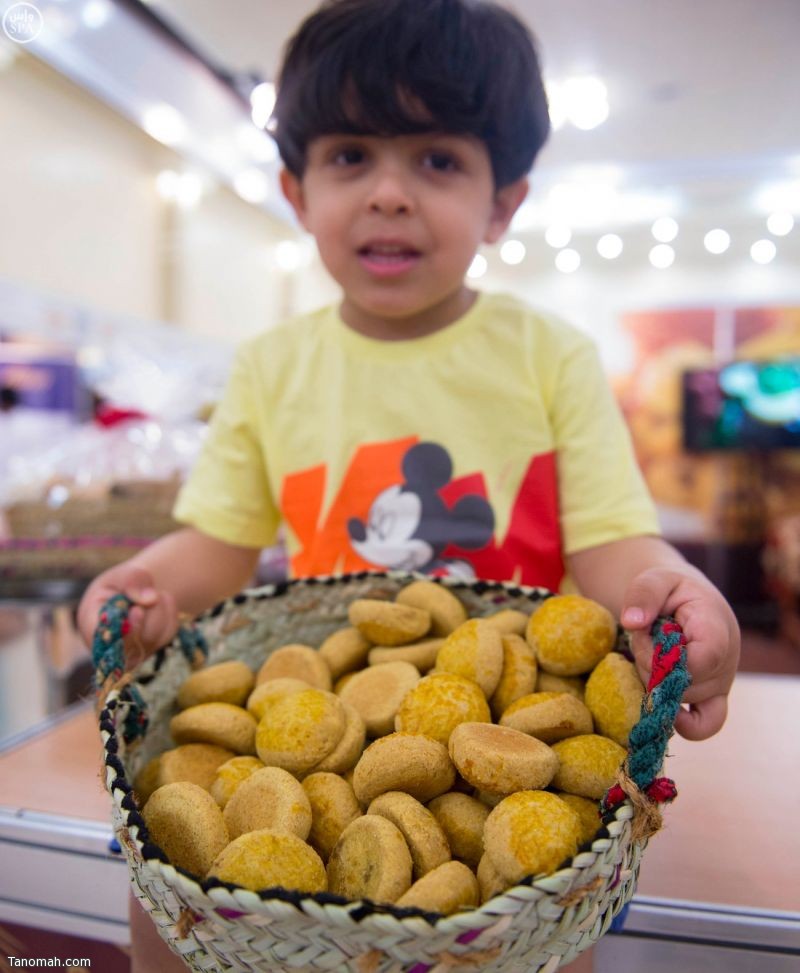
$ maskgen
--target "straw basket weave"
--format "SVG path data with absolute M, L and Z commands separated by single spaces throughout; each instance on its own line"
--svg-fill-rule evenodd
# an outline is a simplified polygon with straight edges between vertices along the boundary
M 161 850 L 151 843 L 129 782 L 152 756 L 172 746 L 168 728 L 177 689 L 190 672 L 191 640 L 184 631 L 178 640 L 155 655 L 105 695 L 99 722 L 105 750 L 105 780 L 113 801 L 114 828 L 129 865 L 133 891 L 170 947 L 195 971 L 341 971 L 347 973 L 442 973 L 446 970 L 552 972 L 598 940 L 633 893 L 642 853 L 654 828 L 650 793 L 660 800 L 674 795 L 665 779 L 643 780 L 632 764 L 638 752 L 654 748 L 653 738 L 632 747 L 620 775 L 625 792 L 617 784 L 605 798 L 606 812 L 595 837 L 557 871 L 545 877 L 529 878 L 478 908 L 446 917 L 364 901 L 350 902 L 330 894 L 302 894 L 275 888 L 257 893 L 214 880 L 202 881 L 167 863 Z M 370 573 L 300 580 L 244 592 L 200 617 L 196 629 L 208 645 L 210 663 L 237 657 L 257 669 L 271 651 L 293 641 L 317 646 L 332 632 L 347 625 L 347 604 L 360 597 L 390 598 L 418 575 Z M 488 615 L 504 607 L 532 611 L 550 592 L 501 583 L 442 581 L 458 595 L 472 616 Z M 652 705 L 657 686 L 644 697 L 643 717 L 656 717 L 657 773 L 678 706 Z M 683 639 L 677 626 L 667 621 L 666 649 L 686 686 Z M 99 681 L 107 685 L 120 675 L 121 647 L 116 666 L 100 665 Z M 95 656 L 114 651 L 115 634 L 95 643 Z

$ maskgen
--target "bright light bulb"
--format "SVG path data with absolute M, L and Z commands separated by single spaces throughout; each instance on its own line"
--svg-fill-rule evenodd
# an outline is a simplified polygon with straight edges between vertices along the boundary
M 615 259 L 622 253 L 623 247 L 623 241 L 617 234 L 609 233 L 601 237 L 597 243 L 597 252 L 603 257 L 607 259 Z
M 579 254 L 575 249 L 567 248 L 559 251 L 555 259 L 555 264 L 558 270 L 564 273 L 571 273 L 575 271 L 580 267 L 581 259 Z
M 511 239 L 503 243 L 500 250 L 500 257 L 507 265 L 515 265 L 519 264 L 524 260 L 526 253 L 526 249 L 522 241 Z
M 770 263 L 776 255 L 777 249 L 773 241 L 766 239 L 761 239 L 753 244 L 750 249 L 750 256 L 756 263 L 764 265 Z
M 770 233 L 775 236 L 785 236 L 794 228 L 794 220 L 791 214 L 785 211 L 777 211 L 770 214 L 767 220 L 767 228 Z
M 572 235 L 570 228 L 562 224 L 553 224 L 547 227 L 545 234 L 545 239 L 548 244 L 555 249 L 561 249 L 567 246 L 571 239 Z
M 89 0 L 82 9 L 81 14 L 81 18 L 85 26 L 91 29 L 99 29 L 106 23 L 112 12 L 112 5 L 106 0 Z
M 266 129 L 276 102 L 276 92 L 275 85 L 270 82 L 263 82 L 254 87 L 250 94 L 251 110 L 251 116 L 254 123 L 259 129 Z
M 233 181 L 234 189 L 241 198 L 248 202 L 255 204 L 264 202 L 269 195 L 270 190 L 268 180 L 264 173 L 257 169 L 248 169 L 238 172 Z
M 704 235 L 704 245 L 707 251 L 713 254 L 721 254 L 728 250 L 731 240 L 730 235 L 724 230 L 716 227 Z
M 477 279 L 485 275 L 488 268 L 488 263 L 484 256 L 480 254 L 476 254 L 473 259 L 467 272 L 467 276 L 471 279 Z
M 174 146 L 182 141 L 186 133 L 186 124 L 181 114 L 172 106 L 165 104 L 161 104 L 146 110 L 144 114 L 142 123 L 145 130 L 151 137 L 168 146 Z
M 679 231 L 678 223 L 672 217 L 661 217 L 654 222 L 651 229 L 653 237 L 661 243 L 668 243 L 675 239 Z
M 560 92 L 565 116 L 574 126 L 582 130 L 591 130 L 604 122 L 609 114 L 606 85 L 598 78 L 592 76 L 568 78 L 562 85 Z
M 652 266 L 658 269 L 665 269 L 669 267 L 673 264 L 675 257 L 675 250 L 666 244 L 658 244 L 652 248 L 649 254 L 649 259 Z

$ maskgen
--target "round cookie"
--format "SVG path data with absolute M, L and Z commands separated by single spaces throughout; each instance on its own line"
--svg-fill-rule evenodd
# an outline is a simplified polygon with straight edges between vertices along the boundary
M 529 615 L 521 611 L 512 609 L 505 609 L 488 616 L 486 616 L 484 620 L 493 627 L 497 629 L 502 635 L 507 635 L 512 634 L 524 637 L 529 619 Z
M 265 829 L 246 833 L 233 840 L 215 859 L 208 872 L 208 876 L 255 891 L 276 887 L 281 887 L 306 893 L 323 892 L 327 890 L 327 877 L 324 865 L 315 851 L 295 835 L 283 832 L 279 833 Z
M 431 617 L 428 612 L 414 607 L 376 599 L 359 599 L 352 602 L 348 609 L 349 621 L 372 643 L 378 645 L 396 646 L 415 641 L 427 634 L 431 625 Z
M 406 695 L 420 680 L 420 673 L 411 663 L 400 661 L 371 666 L 354 674 L 341 691 L 340 697 L 343 702 L 352 705 L 363 720 L 368 737 L 375 738 L 392 732 L 399 707 Z
M 501 633 L 481 619 L 470 619 L 458 627 L 446 638 L 437 655 L 436 668 L 437 672 L 448 672 L 476 682 L 488 699 L 495 691 L 502 675 L 504 654 Z
M 215 858 L 229 842 L 229 835 L 220 809 L 209 793 L 197 785 L 186 780 L 165 785 L 153 793 L 144 808 L 142 814 L 151 839 L 166 853 L 170 863 L 200 877 L 205 875 Z
M 394 903 L 411 886 L 412 868 L 411 855 L 401 832 L 392 822 L 378 815 L 364 815 L 353 820 L 342 833 L 331 854 L 327 868 L 329 891 L 352 900 L 367 899 L 377 902 Z
M 412 690 L 407 693 L 399 708 L 395 722 L 395 730 L 426 735 L 446 746 L 453 729 L 461 723 L 469 721 L 491 722 L 491 714 L 484 694 L 476 683 L 460 676 L 444 672 L 434 672 L 422 678 Z
M 490 810 L 481 801 L 467 794 L 451 791 L 430 801 L 427 806 L 444 831 L 453 857 L 462 861 L 472 867 L 476 868 L 484 852 L 483 843 L 483 829 Z
M 527 640 L 535 652 L 539 666 L 546 671 L 561 676 L 575 676 L 588 672 L 613 648 L 616 641 L 617 629 L 616 623 L 610 612 L 597 602 L 579 595 L 569 594 L 554 596 L 544 601 L 531 616 L 526 631 Z
M 485 904 L 490 899 L 506 890 L 511 884 L 504 880 L 492 863 L 488 854 L 484 853 L 479 861 L 476 872 L 481 896 L 481 904 Z
M 280 767 L 294 774 L 305 774 L 332 752 L 341 740 L 345 730 L 346 718 L 342 701 L 335 694 L 317 689 L 309 689 L 278 699 L 258 725 L 255 742 L 256 752 L 265 765 Z
M 379 795 L 388 791 L 404 791 L 424 803 L 449 790 L 455 781 L 455 770 L 444 745 L 424 735 L 401 732 L 397 732 L 380 738 L 366 748 L 355 768 L 353 776 L 353 788 L 357 798 L 362 805 L 367 804 Z
M 583 702 L 584 698 L 585 683 L 583 678 L 579 676 L 571 677 L 557 676 L 539 669 L 536 683 L 535 692 L 567 692 Z
M 500 725 L 513 728 L 549 744 L 573 735 L 592 733 L 594 729 L 592 716 L 586 705 L 569 693 L 535 692 L 522 697 L 514 702 L 505 710 L 500 719 Z
M 577 851 L 580 825 L 577 813 L 555 795 L 544 791 L 524 790 L 509 796 L 493 809 L 487 820 L 484 835 L 486 851 L 501 878 L 510 883 L 516 883 L 526 876 L 552 872 L 566 859 L 572 858 Z
M 345 729 L 339 742 L 331 752 L 312 768 L 312 772 L 330 772 L 336 774 L 342 774 L 354 767 L 360 757 L 363 750 L 366 737 L 366 730 L 364 722 L 356 710 L 349 703 L 342 701 L 345 718 Z
M 553 748 L 559 760 L 559 767 L 552 781 L 553 788 L 599 801 L 615 780 L 617 771 L 621 766 L 627 754 L 626 750 L 618 744 L 606 737 L 595 734 L 586 734 L 568 738 L 554 744 Z
M 265 767 L 254 772 L 238 786 L 225 807 L 223 815 L 231 840 L 248 831 L 267 829 L 278 832 L 289 832 L 304 840 L 308 837 L 312 823 L 311 805 L 302 786 L 289 772 L 277 767 Z
M 259 683 L 251 692 L 246 703 L 247 709 L 258 723 L 277 699 L 306 689 L 313 688 L 307 681 L 290 677 L 279 677 Z
M 496 688 L 489 700 L 490 708 L 495 721 L 499 720 L 504 711 L 516 700 L 535 691 L 538 669 L 534 653 L 524 638 L 516 634 L 501 634 L 503 654 L 502 674 Z
M 228 703 L 210 702 L 191 707 L 175 715 L 170 721 L 170 733 L 177 744 L 200 742 L 213 744 L 227 749 L 237 754 L 253 754 L 256 725 L 254 717 L 243 708 Z
M 552 749 L 542 742 L 519 731 L 507 727 L 483 723 L 464 723 L 453 729 L 448 748 L 451 759 L 462 777 L 480 790 L 492 794 L 509 794 L 521 790 L 530 790 L 546 787 L 558 769 L 558 760 Z
M 236 755 L 233 751 L 213 744 L 197 743 L 190 743 L 173 748 L 162 753 L 159 760 L 155 788 L 180 781 L 189 781 L 209 791 L 219 767 Z
M 133 785 L 135 795 L 140 808 L 144 806 L 151 795 L 157 788 L 159 784 L 160 755 L 157 755 L 147 762 L 137 774 L 134 780 Z
M 476 876 L 466 865 L 458 861 L 447 861 L 415 881 L 413 885 L 395 902 L 398 907 L 413 907 L 429 912 L 450 915 L 462 909 L 477 907 L 480 900 L 480 890 Z
M 422 673 L 426 673 L 434 667 L 439 649 L 444 642 L 444 638 L 434 638 L 432 639 L 425 639 L 415 643 L 393 647 L 383 646 L 376 646 L 370 649 L 367 658 L 368 665 L 372 666 L 391 661 L 403 661 L 412 664 Z
M 250 756 L 236 756 L 228 760 L 217 768 L 215 777 L 209 789 L 212 796 L 217 802 L 221 809 L 224 809 L 231 797 L 242 782 L 248 778 L 256 771 L 264 768 L 264 764 L 256 757 Z
M 312 815 L 312 823 L 308 838 L 309 843 L 326 863 L 345 828 L 356 818 L 362 815 L 362 811 L 350 784 L 336 773 L 316 772 L 303 779 L 302 785 L 310 804 Z
M 319 652 L 309 646 L 298 644 L 289 644 L 273 651 L 260 668 L 256 677 L 256 684 L 273 679 L 286 677 L 300 679 L 321 690 L 330 691 L 332 687 L 331 672 L 325 659 L 320 656 Z
M 181 685 L 176 696 L 176 703 L 181 710 L 203 703 L 222 702 L 242 707 L 255 683 L 255 676 L 251 669 L 241 660 L 230 660 L 203 668 L 191 674 Z
M 579 845 L 582 845 L 592 840 L 601 826 L 601 820 L 599 802 L 564 792 L 560 792 L 556 795 L 575 811 L 578 816 L 580 824 Z
M 430 633 L 435 636 L 446 636 L 467 620 L 467 611 L 455 594 L 442 585 L 432 581 L 421 580 L 413 582 L 401 589 L 395 599 L 396 603 L 411 606 L 429 612 L 431 619 Z
M 341 696 L 341 692 L 347 684 L 357 674 L 357 670 L 347 673 L 337 679 L 332 690 L 336 695 Z
M 367 810 L 367 814 L 377 814 L 389 820 L 398 827 L 405 839 L 412 857 L 414 881 L 451 859 L 451 852 L 445 833 L 435 817 L 424 805 L 407 793 L 399 791 L 391 791 L 382 794 L 372 800 Z
M 364 665 L 371 643 L 356 627 L 346 627 L 335 632 L 325 639 L 319 649 L 319 655 L 327 662 L 333 680 Z
M 630 731 L 639 719 L 645 690 L 634 664 L 617 652 L 611 652 L 598 663 L 587 679 L 585 691 L 585 702 L 594 719 L 596 728 L 599 733 L 610 738 L 622 746 L 627 747 Z

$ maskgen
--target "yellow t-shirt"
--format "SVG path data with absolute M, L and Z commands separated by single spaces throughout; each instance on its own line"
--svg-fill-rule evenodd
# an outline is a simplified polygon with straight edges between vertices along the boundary
M 245 343 L 238 351 L 224 396 L 214 414 L 205 447 L 176 504 L 175 518 L 229 543 L 260 547 L 273 543 L 279 523 L 285 522 L 292 574 L 298 576 L 373 568 L 406 569 L 503 579 L 557 589 L 564 578 L 563 555 L 628 536 L 658 533 L 657 517 L 633 456 L 628 433 L 603 373 L 592 341 L 575 329 L 508 296 L 482 294 L 460 320 L 429 336 L 405 341 L 381 341 L 362 336 L 344 325 L 334 307 L 298 317 Z

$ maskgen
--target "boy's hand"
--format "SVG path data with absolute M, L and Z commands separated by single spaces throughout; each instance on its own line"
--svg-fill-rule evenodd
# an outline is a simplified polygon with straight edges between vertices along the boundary
M 129 616 L 132 634 L 147 654 L 172 640 L 179 626 L 178 613 L 174 597 L 169 592 L 156 590 L 152 576 L 146 569 L 123 563 L 103 573 L 89 586 L 80 603 L 77 615 L 79 631 L 90 649 L 101 609 L 110 598 L 117 594 L 125 594 L 133 603 Z
M 677 732 L 689 740 L 704 740 L 719 731 L 727 716 L 727 697 L 737 669 L 740 649 L 740 635 L 738 623 L 728 603 L 713 585 L 695 571 L 664 567 L 649 569 L 637 575 L 629 585 L 624 598 L 621 622 L 632 634 L 632 645 L 638 670 L 646 684 L 650 676 L 653 650 L 649 632 L 652 622 L 660 615 L 672 615 L 682 627 L 687 641 L 687 663 L 693 680 L 682 700 L 690 706 L 678 712 L 675 722 Z

